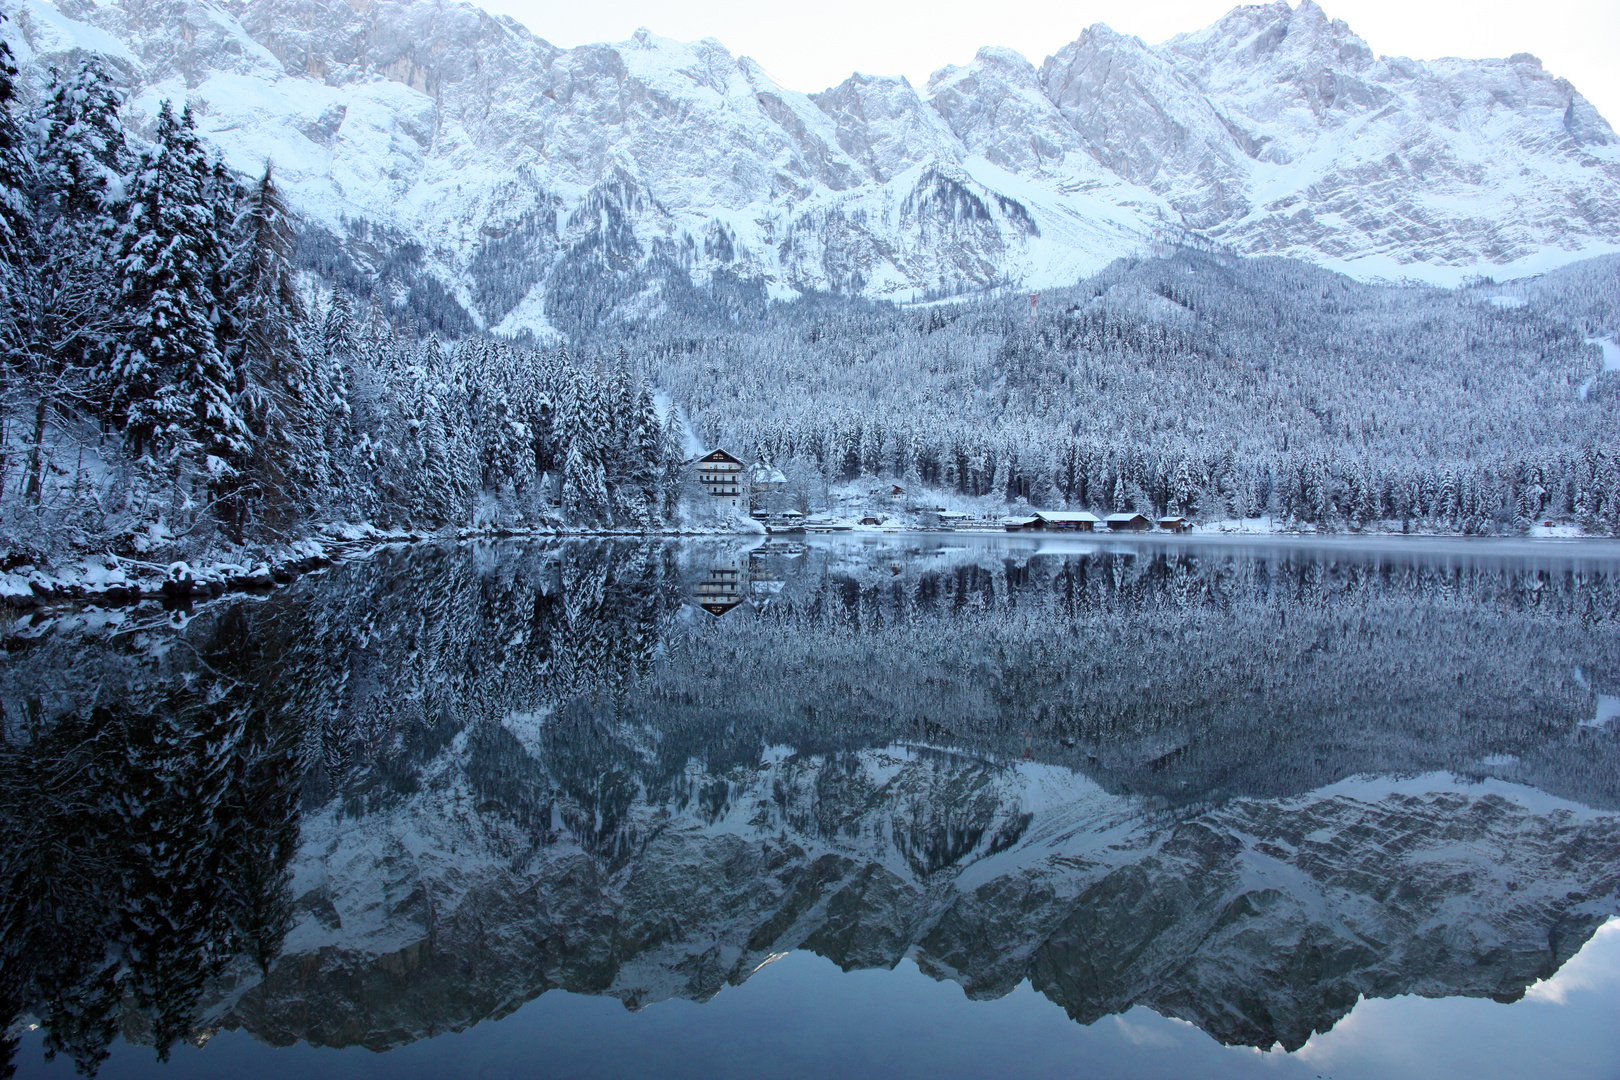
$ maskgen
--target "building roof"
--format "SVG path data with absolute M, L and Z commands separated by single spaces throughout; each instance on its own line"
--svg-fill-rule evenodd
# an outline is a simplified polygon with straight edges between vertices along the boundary
M 1139 519 L 1144 520 L 1148 520 L 1144 514 L 1133 512 L 1110 513 L 1104 520 L 1110 523 L 1121 522 L 1127 522 Z
M 1096 515 L 1083 511 L 1056 511 L 1038 510 L 1033 512 L 1034 517 L 1048 522 L 1061 523 L 1096 523 L 1100 520 Z
M 1007 516 L 1002 518 L 1002 522 L 1005 524 L 1029 525 L 1036 521 L 1038 517 L 1032 516 Z
M 713 463 L 728 463 L 740 466 L 744 463 L 723 449 L 717 448 L 698 459 L 698 464 Z

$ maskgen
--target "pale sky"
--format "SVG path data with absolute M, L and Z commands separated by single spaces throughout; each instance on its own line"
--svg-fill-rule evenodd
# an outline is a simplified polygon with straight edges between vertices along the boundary
M 921 90 L 931 72 L 948 64 L 965 64 L 981 45 L 1012 46 L 1036 64 L 1097 21 L 1155 44 L 1170 36 L 1209 25 L 1233 6 L 1231 0 L 940 0 L 801 0 L 792 4 L 760 0 L 475 0 L 481 7 L 516 18 L 536 34 L 560 46 L 627 39 L 639 25 L 683 42 L 714 36 L 734 53 L 754 57 L 786 88 L 812 92 L 834 85 L 854 71 L 877 75 L 904 75 Z M 1620 126 L 1620 0 L 1319 0 L 1330 16 L 1345 20 L 1377 53 L 1425 59 L 1444 56 L 1501 57 L 1527 51 L 1540 57 L 1547 69 L 1570 80 L 1615 126 Z

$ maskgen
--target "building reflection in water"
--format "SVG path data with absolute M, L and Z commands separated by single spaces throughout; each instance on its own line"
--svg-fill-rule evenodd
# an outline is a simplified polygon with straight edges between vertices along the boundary
M 701 609 L 717 617 L 726 614 L 746 601 L 757 610 L 763 610 L 781 593 L 785 585 L 783 561 L 803 557 L 806 549 L 802 543 L 787 541 L 770 541 L 746 549 L 713 553 L 703 560 L 704 568 L 691 589 L 691 595 Z
M 748 554 L 744 552 L 729 557 L 714 560 L 693 588 L 693 595 L 701 609 L 715 616 L 723 616 L 743 602 L 750 578 L 748 567 Z

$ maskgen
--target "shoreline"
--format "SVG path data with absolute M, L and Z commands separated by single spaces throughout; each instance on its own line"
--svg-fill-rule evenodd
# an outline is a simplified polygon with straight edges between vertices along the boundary
M 1590 536 L 1483 536 L 1462 534 L 1369 532 L 1363 533 L 1245 532 L 1196 530 L 1176 533 L 1154 531 L 1109 533 L 1031 532 L 995 532 L 991 530 L 965 530 L 847 531 L 831 533 L 777 533 L 771 535 L 803 537 L 807 542 L 823 542 L 834 537 L 849 539 L 876 539 L 905 536 L 929 536 L 937 539 L 992 538 L 1018 548 L 1049 550 L 1104 549 L 1149 546 L 1201 548 L 1207 550 L 1273 548 L 1375 553 L 1412 553 L 1515 557 L 1555 555 L 1561 559 L 1586 557 L 1620 562 L 1620 537 Z
M 576 530 L 552 527 L 528 529 L 460 529 L 440 532 L 363 529 L 351 526 L 335 526 L 330 530 L 279 546 L 246 552 L 239 558 L 223 557 L 199 561 L 177 560 L 166 565 L 113 554 L 80 556 L 70 565 L 49 571 L 28 563 L 0 572 L 0 608 L 23 612 L 76 607 L 117 608 L 154 602 L 173 609 L 231 594 L 267 594 L 306 575 L 398 545 L 501 540 L 760 537 L 766 534 L 735 530 Z
M 903 538 L 929 538 L 938 541 L 994 540 L 1000 545 L 1023 550 L 1065 551 L 1173 547 L 1209 550 L 1275 548 L 1373 554 L 1480 555 L 1508 558 L 1546 556 L 1620 563 L 1620 538 L 1597 536 L 1478 536 L 1446 533 L 1244 531 L 1199 527 L 1184 532 L 1030 532 L 987 529 L 870 528 L 778 531 L 761 533 L 727 530 L 676 530 L 464 529 L 445 533 L 373 531 L 367 534 L 312 536 L 238 563 L 222 559 L 193 565 L 185 560 L 163 565 L 117 556 L 93 556 L 80 560 L 80 569 L 52 572 L 26 565 L 0 574 L 0 605 L 21 613 L 58 608 L 116 608 L 155 602 L 171 610 L 233 593 L 262 595 L 340 563 L 366 558 L 386 548 L 412 544 L 589 539 L 795 540 L 817 545 L 833 540 L 880 542 Z

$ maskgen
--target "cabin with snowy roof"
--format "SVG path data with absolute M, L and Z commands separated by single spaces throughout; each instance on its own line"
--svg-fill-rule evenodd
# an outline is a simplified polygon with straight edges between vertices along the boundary
M 1101 521 L 1098 517 L 1086 511 L 1059 511 L 1037 510 L 1028 514 L 1003 518 L 1003 524 L 1007 531 L 1093 532 Z
M 1131 512 L 1119 512 L 1108 515 L 1104 520 L 1110 531 L 1146 531 L 1151 528 L 1152 522 L 1143 514 Z
M 1068 531 L 1093 532 L 1099 523 L 1099 517 L 1084 511 L 1059 511 L 1037 510 L 1033 513 L 1036 521 L 1035 528 L 1052 531 Z
M 787 485 L 787 476 L 778 468 L 761 463 L 756 463 L 750 471 L 750 484 L 753 492 L 776 492 L 781 490 Z

